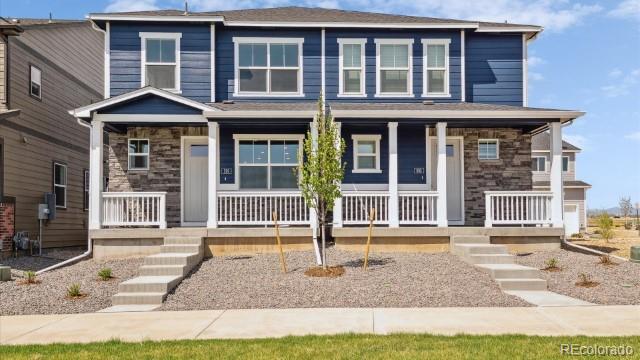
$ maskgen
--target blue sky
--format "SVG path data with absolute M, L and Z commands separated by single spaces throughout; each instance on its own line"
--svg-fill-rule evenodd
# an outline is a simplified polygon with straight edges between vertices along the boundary
M 330 7 L 335 8 L 475 20 L 504 21 L 542 25 L 546 30 L 529 47 L 530 68 L 529 79 L 529 106 L 584 110 L 588 114 L 564 130 L 565 139 L 582 148 L 577 165 L 578 177 L 594 186 L 588 193 L 589 208 L 598 208 L 616 206 L 621 196 L 631 196 L 634 202 L 640 202 L 640 0 L 597 1 L 593 0 L 476 0 L 472 2 L 464 0 L 350 0 L 189 0 L 190 9 L 196 11 L 293 5 Z M 0 15 L 19 17 L 48 17 L 51 11 L 55 18 L 81 18 L 91 12 L 143 10 L 161 8 L 183 8 L 183 0 L 0 0 Z

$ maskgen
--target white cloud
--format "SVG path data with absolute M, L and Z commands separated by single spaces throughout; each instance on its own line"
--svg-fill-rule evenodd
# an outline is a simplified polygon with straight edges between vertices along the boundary
M 159 8 L 157 4 L 157 0 L 112 0 L 106 8 L 105 7 L 105 12 L 125 12 L 134 11 L 155 10 Z
M 616 7 L 608 12 L 608 15 L 615 17 L 622 18 L 627 18 L 631 19 L 640 20 L 640 0 L 624 0 L 619 3 Z
M 636 132 L 631 133 L 627 135 L 625 135 L 625 138 L 633 140 L 640 141 L 640 131 L 636 131 Z
M 622 71 L 620 69 L 616 68 L 612 70 L 608 73 L 609 77 L 616 78 L 620 77 L 622 75 Z
M 529 71 L 528 74 L 528 79 L 534 81 L 540 81 L 544 79 L 544 77 L 541 73 Z
M 416 1 L 394 0 L 322 0 L 318 1 L 306 0 L 238 0 L 234 1 L 220 0 L 190 0 L 190 7 L 195 11 L 203 11 L 281 6 L 291 5 L 331 7 L 352 10 L 391 13 L 420 16 L 478 20 L 542 25 L 549 31 L 561 31 L 569 27 L 580 23 L 585 17 L 602 10 L 602 6 L 564 0 L 560 1 L 548 0 L 477 0 L 472 2 L 465 0 L 422 0 Z
M 564 140 L 584 150 L 588 144 L 588 140 L 585 136 L 581 135 L 577 135 L 565 134 L 563 136 Z
M 527 60 L 527 63 L 529 67 L 535 67 L 541 65 L 546 64 L 546 60 L 536 56 L 529 56 Z
M 616 79 L 616 82 L 600 87 L 607 97 L 613 98 L 628 95 L 634 90 L 640 79 L 640 69 L 634 69 L 629 71 L 626 75 L 622 70 L 615 69 L 608 74 L 612 77 Z

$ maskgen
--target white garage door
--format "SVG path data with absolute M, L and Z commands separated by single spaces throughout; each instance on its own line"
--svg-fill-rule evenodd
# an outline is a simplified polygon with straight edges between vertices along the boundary
M 565 232 L 565 236 L 569 236 L 573 234 L 578 233 L 580 228 L 579 217 L 578 206 L 574 204 L 568 204 L 564 206 L 564 216 Z

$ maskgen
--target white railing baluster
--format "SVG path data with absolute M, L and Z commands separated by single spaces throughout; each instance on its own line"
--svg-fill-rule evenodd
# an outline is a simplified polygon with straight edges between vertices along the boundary
M 103 208 L 102 223 L 105 226 L 157 226 L 161 227 L 166 226 L 165 212 L 166 200 L 165 202 L 166 192 L 104 192 L 102 195 L 102 210 Z
M 551 203 L 552 193 L 543 191 L 488 191 L 484 193 L 486 197 L 485 205 L 488 209 L 485 209 L 486 217 L 485 222 L 485 226 L 502 225 L 551 225 Z

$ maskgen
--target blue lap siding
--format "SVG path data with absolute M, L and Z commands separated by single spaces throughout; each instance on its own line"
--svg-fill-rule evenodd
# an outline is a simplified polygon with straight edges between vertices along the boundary
M 166 115 L 202 115 L 202 110 L 196 109 L 186 105 L 157 96 L 153 95 L 135 99 L 129 102 L 122 103 L 100 110 L 100 113 L 105 114 L 143 114 Z
M 119 95 L 137 89 L 141 87 L 141 43 L 140 32 L 154 32 L 181 33 L 182 37 L 180 41 L 181 70 L 181 95 L 197 101 L 206 102 L 211 101 L 211 78 L 210 59 L 211 53 L 210 28 L 209 24 L 190 24 L 186 25 L 170 24 L 149 24 L 130 22 L 113 22 L 110 26 L 110 88 L 111 96 Z
M 522 34 L 516 34 L 512 35 L 500 34 L 501 35 L 468 33 L 466 39 L 466 100 L 470 102 L 488 103 L 521 106 L 523 102 Z
M 388 180 L 388 129 L 386 124 L 378 125 L 365 125 L 361 126 L 342 124 L 341 135 L 345 142 L 346 148 L 343 157 L 343 161 L 346 165 L 343 183 L 348 184 L 387 184 Z M 353 155 L 354 147 L 353 149 L 354 142 L 351 136 L 355 134 L 374 135 L 381 135 L 380 148 L 380 163 L 381 173 L 354 173 Z
M 398 180 L 399 184 L 426 184 L 426 151 L 425 126 L 421 126 L 400 124 L 398 127 Z M 422 169 L 422 173 L 415 170 Z

